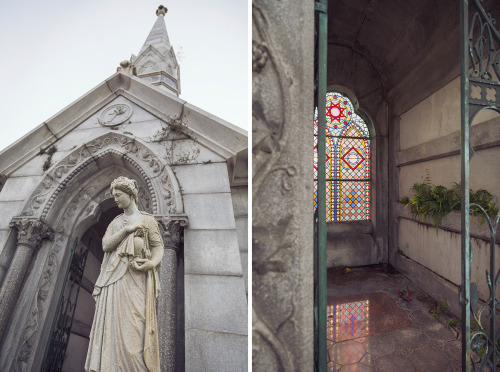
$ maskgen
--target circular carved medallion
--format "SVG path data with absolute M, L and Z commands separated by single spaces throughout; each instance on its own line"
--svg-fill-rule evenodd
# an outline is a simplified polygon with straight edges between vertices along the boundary
M 123 123 L 128 120 L 131 116 L 133 111 L 131 106 L 124 104 L 115 104 L 110 106 L 103 111 L 101 113 L 97 121 L 102 125 L 107 126 L 115 126 Z

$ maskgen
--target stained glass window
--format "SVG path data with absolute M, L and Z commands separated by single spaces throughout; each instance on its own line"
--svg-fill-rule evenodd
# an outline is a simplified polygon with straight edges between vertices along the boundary
M 354 107 L 348 98 L 336 92 L 328 92 L 326 98 L 326 221 L 370 220 L 370 139 L 368 127 L 362 118 L 354 112 Z M 314 149 L 314 210 L 317 206 L 317 166 L 318 158 L 317 145 L 318 123 L 318 115 L 316 110 L 314 120 L 314 134 L 315 138 Z

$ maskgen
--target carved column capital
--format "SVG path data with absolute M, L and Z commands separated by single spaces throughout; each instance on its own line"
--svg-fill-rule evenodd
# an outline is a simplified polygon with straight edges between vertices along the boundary
M 38 218 L 14 217 L 9 225 L 13 229 L 17 229 L 17 246 L 25 246 L 33 250 L 37 248 L 44 239 L 54 240 L 54 231 L 52 227 L 48 225 L 46 221 Z
M 44 220 L 36 218 L 18 217 L 14 217 L 9 225 L 13 229 L 17 229 L 17 247 L 4 280 L 0 289 L 0 344 L 7 328 L 8 323 L 13 311 L 31 258 L 43 239 L 53 239 L 54 235 L 54 231 Z
M 163 237 L 165 248 L 169 249 L 173 249 L 177 251 L 180 249 L 182 234 L 183 229 L 188 225 L 188 217 L 183 214 L 173 214 L 166 216 L 156 216 L 160 226 L 162 227 L 163 233 Z

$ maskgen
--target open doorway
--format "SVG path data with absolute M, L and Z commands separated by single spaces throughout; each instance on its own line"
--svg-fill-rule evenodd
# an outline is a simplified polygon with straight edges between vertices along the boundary
M 52 371 L 83 371 L 89 343 L 89 338 L 95 310 L 95 301 L 92 295 L 95 283 L 99 274 L 104 253 L 102 249 L 102 239 L 109 224 L 115 217 L 121 213 L 120 209 L 114 206 L 101 214 L 99 221 L 87 229 L 79 240 L 67 275 L 62 295 L 59 301 L 59 307 L 52 331 L 51 341 L 44 364 L 44 369 Z

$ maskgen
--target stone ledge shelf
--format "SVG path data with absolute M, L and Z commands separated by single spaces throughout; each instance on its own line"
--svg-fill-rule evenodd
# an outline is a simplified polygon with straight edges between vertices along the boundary
M 481 218 L 479 215 L 473 215 L 470 219 L 470 236 L 473 238 L 485 240 L 489 242 L 490 240 L 490 232 L 488 224 L 486 220 Z M 461 212 L 453 211 L 443 217 L 442 223 L 439 225 L 439 229 L 456 233 L 461 235 Z M 397 202 L 396 209 L 396 217 L 413 221 L 420 224 L 426 225 L 430 227 L 435 228 L 432 224 L 432 218 L 429 216 L 423 221 L 416 217 L 412 216 L 409 207 L 405 208 L 403 204 Z M 500 224 L 498 225 L 496 235 L 496 243 L 500 245 Z
M 357 221 L 335 222 L 327 222 L 327 235 L 353 234 L 373 234 L 373 227 L 372 222 L 368 220 L 369 221 Z

